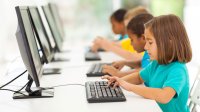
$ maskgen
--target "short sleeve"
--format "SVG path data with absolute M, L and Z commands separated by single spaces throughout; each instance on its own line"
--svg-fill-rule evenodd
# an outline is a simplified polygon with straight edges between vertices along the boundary
M 139 72 L 141 73 L 139 73 L 141 78 L 143 79 L 144 83 L 148 88 L 149 85 L 150 75 L 152 68 L 152 62 L 148 65 L 146 65 L 148 66 L 144 68 Z
M 186 82 L 187 84 L 187 77 L 188 79 L 187 74 L 185 68 L 181 67 L 177 68 L 176 66 L 174 69 L 170 71 L 165 82 L 164 83 L 163 88 L 165 87 L 169 87 L 173 88 L 176 92 L 176 95 L 174 97 L 180 96 L 179 95 L 185 85 Z
M 131 42 L 130 38 L 126 38 L 126 39 L 121 40 L 121 45 L 122 49 L 129 51 L 133 53 L 134 52 L 136 52 L 131 44 Z
M 142 68 L 145 68 L 150 62 L 150 58 L 146 50 L 143 56 L 141 64 Z

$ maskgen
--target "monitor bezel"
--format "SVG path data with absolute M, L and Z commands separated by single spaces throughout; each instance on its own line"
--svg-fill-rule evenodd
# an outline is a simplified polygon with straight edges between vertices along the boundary
M 27 9 L 29 8 L 26 6 L 16 6 L 15 8 L 18 20 L 18 27 L 20 31 L 18 33 L 22 34 L 21 35 L 21 38 L 22 42 L 21 42 L 17 39 L 19 47 L 20 46 L 21 46 L 23 47 L 20 47 L 24 49 L 20 49 L 20 53 L 22 57 L 24 63 L 27 69 L 29 74 L 34 81 L 36 85 L 36 87 L 39 87 L 40 86 L 40 82 L 39 79 L 42 75 L 43 70 L 43 66 L 41 62 L 41 67 L 37 75 L 37 71 L 34 63 L 32 54 L 31 52 L 29 43 L 26 30 L 25 31 L 25 26 L 23 20 L 23 18 L 21 14 L 21 10 L 27 10 L 27 13 L 30 19 L 30 15 Z M 39 51 L 38 54 L 39 58 L 40 57 L 39 55 Z M 31 22 L 30 20 L 30 24 L 32 24 Z M 34 32 L 32 32 L 34 36 Z M 35 42 L 36 44 L 36 41 L 34 38 Z M 26 53 L 26 55 L 23 54 Z M 23 44 L 24 46 L 22 46 Z M 27 61 L 29 62 L 26 62 Z

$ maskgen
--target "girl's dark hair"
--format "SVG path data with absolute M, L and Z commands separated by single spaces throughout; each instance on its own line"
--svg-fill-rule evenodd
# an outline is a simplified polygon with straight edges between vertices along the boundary
M 155 39 L 157 46 L 158 54 L 159 52 L 158 59 L 158 63 L 161 64 L 168 64 L 172 62 L 178 61 L 184 63 L 191 61 L 192 56 L 192 52 L 190 44 L 189 39 L 184 26 L 182 22 L 176 15 L 171 14 L 169 15 L 164 15 L 156 17 L 155 16 L 152 20 L 145 24 L 145 29 L 147 29 L 151 32 Z
M 123 22 L 125 14 L 126 14 L 127 10 L 125 9 L 119 9 L 115 11 L 111 16 L 111 18 L 112 18 L 118 22 Z
M 127 30 L 132 31 L 130 32 L 134 34 L 138 36 L 136 37 L 141 37 L 142 34 L 144 34 L 144 29 L 145 31 L 144 24 L 153 18 L 154 17 L 150 14 L 146 13 L 144 14 L 140 14 L 131 19 L 127 26 Z

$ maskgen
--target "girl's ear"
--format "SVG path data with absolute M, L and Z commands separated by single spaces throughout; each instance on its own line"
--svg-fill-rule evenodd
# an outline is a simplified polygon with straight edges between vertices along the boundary
M 142 33 L 141 37 L 144 41 L 145 39 L 145 35 L 143 34 Z

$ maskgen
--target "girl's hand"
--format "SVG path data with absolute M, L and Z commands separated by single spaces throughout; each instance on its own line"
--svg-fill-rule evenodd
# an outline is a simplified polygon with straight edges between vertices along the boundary
M 103 66 L 103 71 L 101 72 L 106 73 L 107 73 L 113 76 L 115 76 L 119 77 L 120 75 L 120 71 L 112 66 L 106 65 Z
M 98 49 L 101 48 L 102 39 L 104 38 L 101 37 L 97 37 L 93 42 L 93 46 L 91 48 L 92 52 L 97 52 Z
M 107 79 L 108 81 L 108 86 L 112 86 L 114 88 L 118 86 L 119 86 L 118 80 L 117 82 L 118 77 L 114 77 L 106 75 L 101 77 L 103 78 L 101 79 Z
M 97 36 L 99 37 L 95 38 L 96 39 L 92 42 L 94 43 L 100 46 L 100 48 L 102 44 L 105 39 L 103 37 Z
M 112 66 L 119 70 L 121 70 L 125 65 L 125 61 L 116 61 L 112 63 Z
M 99 48 L 100 48 L 99 45 L 94 43 L 91 48 L 91 51 L 96 53 Z
M 100 47 L 105 50 L 108 51 L 109 51 L 113 48 L 111 47 L 114 46 L 112 41 L 108 40 L 109 39 L 102 38 L 101 40 Z
M 131 91 L 131 84 L 127 82 L 120 78 L 114 76 L 110 76 L 106 75 L 101 77 L 103 78 L 101 79 L 107 79 L 108 81 L 108 86 L 112 86 L 114 88 L 118 86 L 120 86 L 126 90 L 129 91 Z

